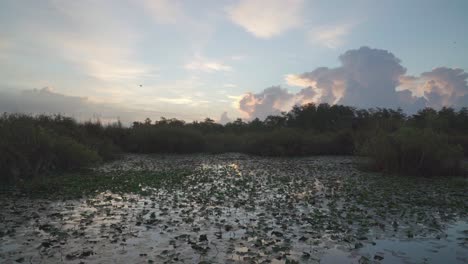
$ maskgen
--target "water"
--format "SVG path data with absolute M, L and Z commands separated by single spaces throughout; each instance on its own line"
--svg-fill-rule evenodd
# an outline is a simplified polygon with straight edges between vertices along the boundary
M 436 239 L 432 238 L 407 239 L 403 240 L 399 239 L 379 239 L 372 241 L 375 243 L 367 243 L 363 248 L 356 250 L 341 250 L 334 248 L 329 250 L 321 259 L 321 263 L 365 263 L 365 260 L 374 261 L 378 260 L 381 264 L 404 263 L 468 263 L 468 223 L 464 221 L 459 221 L 452 224 L 446 229 L 444 237 Z
M 394 178 L 360 172 L 355 167 L 355 159 L 351 157 L 264 158 L 235 154 L 220 155 L 146 156 L 130 155 L 125 160 L 107 164 L 97 169 L 104 172 L 163 170 L 182 167 L 194 171 L 181 186 L 154 190 L 148 195 L 104 193 L 82 199 L 61 201 L 13 196 L 6 194 L 0 195 L 0 262 L 5 263 L 182 263 L 198 263 L 204 261 L 210 263 L 285 263 L 291 260 L 306 263 L 391 263 L 468 263 L 467 239 L 468 235 L 466 193 L 463 185 L 451 183 L 450 179 L 439 180 Z

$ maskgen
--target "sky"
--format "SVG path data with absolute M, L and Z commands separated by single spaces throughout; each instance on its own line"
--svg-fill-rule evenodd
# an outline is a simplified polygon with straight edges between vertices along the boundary
M 400 107 L 410 114 L 424 107 L 439 108 L 445 106 L 459 107 L 468 106 L 468 0 L 387 0 L 326 1 L 312 0 L 133 0 L 85 0 L 75 1 L 53 0 L 1 0 L 0 5 L 0 112 L 61 113 L 83 120 L 98 119 L 105 122 L 142 120 L 147 117 L 156 120 L 162 117 L 183 119 L 187 121 L 200 120 L 208 117 L 224 123 L 239 117 L 247 120 L 287 111 L 294 105 L 308 103 L 344 104 L 362 108 L 379 107 Z

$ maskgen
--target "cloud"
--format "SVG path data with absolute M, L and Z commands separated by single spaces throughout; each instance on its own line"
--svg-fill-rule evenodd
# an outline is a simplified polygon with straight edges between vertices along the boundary
M 282 33 L 288 30 L 301 26 L 303 21 L 302 12 L 304 1 L 302 0 L 242 0 L 237 4 L 229 8 L 228 11 L 228 15 L 232 22 L 240 26 L 250 33 L 259 38 L 269 38 L 280 35 Z
M 419 77 L 411 76 L 403 76 L 400 80 L 401 84 L 399 90 L 407 89 L 417 96 L 426 98 L 428 107 L 439 108 L 443 106 L 455 105 L 462 106 L 467 106 L 466 102 L 463 98 L 468 95 L 468 86 L 467 81 L 468 77 L 468 73 L 462 69 L 456 68 L 438 67 L 431 71 L 422 73 Z
M 334 49 L 339 47 L 343 45 L 345 41 L 344 39 L 350 32 L 354 26 L 353 24 L 339 24 L 341 25 L 327 26 L 319 27 L 319 28 L 311 30 L 308 33 L 309 40 L 313 43 L 316 43 L 323 46 Z
M 152 76 L 156 75 L 157 71 L 155 67 L 140 62 L 136 59 L 137 45 L 139 34 L 134 30 L 125 25 L 114 16 L 108 13 L 104 7 L 100 6 L 93 6 L 100 11 L 89 12 L 89 8 L 85 5 L 74 5 L 67 7 L 62 7 L 63 3 L 61 2 L 62 15 L 76 28 L 76 31 L 51 30 L 42 32 L 41 40 L 46 45 L 53 48 L 61 57 L 70 62 L 75 64 L 87 75 L 106 82 L 113 82 L 126 80 L 130 81 Z M 83 17 L 85 17 L 86 23 L 82 24 Z
M 197 71 L 208 72 L 208 73 L 212 72 L 227 71 L 232 71 L 232 67 L 221 62 L 213 60 L 207 59 L 199 55 L 196 55 L 191 61 L 184 65 L 184 68 L 188 70 Z
M 286 79 L 287 83 L 291 85 L 298 85 L 303 87 L 306 84 L 320 95 L 316 98 L 316 102 L 324 102 L 332 104 L 342 104 L 363 107 L 396 107 L 398 104 L 398 96 L 395 89 L 398 85 L 400 76 L 406 73 L 406 69 L 400 64 L 400 60 L 391 53 L 385 50 L 373 49 L 366 47 L 362 47 L 356 50 L 350 50 L 346 52 L 339 57 L 342 66 L 335 68 L 328 68 L 324 67 L 318 68 L 311 72 L 307 72 L 299 75 L 289 75 Z
M 144 0 L 143 3 L 146 10 L 150 13 L 152 17 L 157 23 L 164 24 L 174 24 L 186 19 L 186 15 L 182 5 L 178 0 Z
M 242 61 L 246 59 L 248 57 L 245 55 L 233 55 L 229 57 L 231 58 L 230 59 L 234 61 Z
M 201 119 L 201 116 L 196 116 L 186 115 L 168 112 L 157 111 L 153 111 L 142 109 L 128 108 L 121 105 L 115 104 L 98 103 L 93 101 L 86 97 L 70 96 L 59 93 L 48 87 L 39 89 L 24 90 L 20 92 L 4 92 L 0 91 L 0 113 L 6 112 L 11 113 L 42 114 L 61 114 L 73 117 L 80 121 L 95 120 L 99 119 L 104 123 L 115 122 L 118 120 L 125 124 L 131 124 L 131 122 L 138 120 L 143 120 L 147 117 L 153 119 L 157 119 L 162 116 L 181 118 L 190 120 Z
M 285 80 L 288 85 L 292 86 L 307 87 L 312 86 L 316 86 L 316 82 L 314 81 L 312 81 L 306 78 L 304 78 L 300 75 L 292 74 L 288 74 L 285 76 Z
M 192 99 L 187 97 L 175 98 L 170 98 L 161 97 L 157 98 L 158 101 L 171 103 L 176 104 L 189 104 L 193 103 L 193 101 Z
M 8 37 L 12 44 L 9 56 L 11 61 L 18 62 L 26 54 L 31 63 L 47 60 L 47 66 L 56 64 L 64 68 L 64 74 L 70 73 L 70 67 L 75 78 L 79 75 L 84 78 L 93 79 L 100 85 L 125 81 L 130 82 L 157 74 L 157 68 L 137 60 L 138 44 L 142 34 L 132 26 L 131 20 L 123 20 L 118 14 L 124 9 L 125 5 L 108 5 L 107 1 L 50 1 L 39 4 L 45 12 L 37 12 L 37 6 L 33 3 L 27 4 L 17 3 L 18 12 L 23 12 L 24 19 L 12 22 L 15 33 L 11 32 Z M 25 75 L 35 75 L 37 71 L 27 72 L 31 67 L 21 65 L 15 72 L 21 72 Z
M 400 106 L 404 108 L 404 110 L 408 113 L 415 113 L 420 110 L 426 107 L 427 107 L 427 100 L 423 97 L 414 96 L 412 92 L 408 90 L 402 90 L 396 92 L 398 97 L 398 101 L 400 102 Z
M 231 120 L 228 116 L 228 113 L 227 112 L 223 112 L 219 119 L 218 123 L 223 124 L 223 125 L 227 123 L 231 122 Z
M 263 90 L 262 92 L 256 94 L 248 93 L 242 97 L 239 101 L 239 110 L 243 112 L 248 118 L 257 117 L 263 119 L 270 115 L 275 115 L 279 114 L 283 111 L 287 111 L 294 103 L 294 95 L 290 93 L 285 89 L 278 86 L 273 86 Z
M 198 106 L 202 104 L 205 104 L 211 102 L 207 100 L 200 100 L 192 97 L 186 96 L 183 97 L 170 98 L 166 97 L 158 97 L 154 98 L 154 101 L 163 102 L 178 105 Z
M 467 106 L 468 100 L 468 87 L 467 83 L 468 73 L 463 70 L 444 67 L 440 67 L 428 72 L 424 72 L 418 77 L 405 75 L 407 70 L 401 65 L 401 61 L 394 54 L 385 50 L 363 47 L 353 50 L 349 50 L 339 57 L 341 65 L 335 68 L 319 67 L 312 71 L 299 74 L 289 74 L 285 76 L 286 83 L 291 86 L 304 87 L 298 93 L 291 93 L 287 90 L 276 86 L 268 88 L 256 94 L 248 93 L 239 100 L 238 109 L 250 118 L 257 117 L 263 118 L 270 114 L 277 114 L 282 111 L 290 110 L 291 106 L 296 104 L 319 103 L 339 104 L 365 108 L 379 107 L 384 108 L 395 108 L 400 107 L 408 113 L 413 113 L 422 108 L 427 107 L 439 108 L 443 106 L 449 106 L 460 107 Z
M 10 45 L 8 41 L 4 39 L 1 39 L 0 37 L 0 58 L 4 57 L 5 56 L 6 58 L 7 52 L 7 51 Z

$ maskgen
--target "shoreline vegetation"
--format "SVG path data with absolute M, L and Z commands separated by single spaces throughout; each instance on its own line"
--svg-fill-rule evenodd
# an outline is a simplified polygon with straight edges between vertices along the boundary
M 49 116 L 45 115 L 3 114 L 0 119 L 0 182 L 12 183 L 32 179 L 38 176 L 52 175 L 63 172 L 71 172 L 94 166 L 102 162 L 118 159 L 122 153 L 173 153 L 178 154 L 201 153 L 219 153 L 236 152 L 264 156 L 279 156 L 283 157 L 321 155 L 354 155 L 368 157 L 370 161 L 366 167 L 371 170 L 385 173 L 418 176 L 449 176 L 466 174 L 462 160 L 468 155 L 468 107 L 457 110 L 450 108 L 443 108 L 438 111 L 428 108 L 424 109 L 413 115 L 405 115 L 401 109 L 358 109 L 342 105 L 308 104 L 301 106 L 295 106 L 291 111 L 268 117 L 264 120 L 254 119 L 247 122 L 240 119 L 221 125 L 208 118 L 203 121 L 187 123 L 181 120 L 163 118 L 154 122 L 147 118 L 144 122 L 135 122 L 127 127 L 118 122 L 113 124 L 104 125 L 99 122 L 88 122 L 80 123 L 72 118 L 59 115 Z

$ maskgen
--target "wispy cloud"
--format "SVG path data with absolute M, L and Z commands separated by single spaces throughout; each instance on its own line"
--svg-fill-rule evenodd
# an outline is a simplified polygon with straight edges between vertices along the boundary
M 241 61 L 246 59 L 248 57 L 244 55 L 232 55 L 230 58 L 231 60 L 236 61 Z
M 262 38 L 270 38 L 279 35 L 288 30 L 302 25 L 303 21 L 302 10 L 304 2 L 303 0 L 242 0 L 237 4 L 229 8 L 228 9 L 228 15 L 232 22 L 242 27 L 247 31 L 257 37 Z
M 188 97 L 172 98 L 160 97 L 155 99 L 158 101 L 165 102 L 175 104 L 191 104 L 194 102 L 192 98 Z
M 195 55 L 193 59 L 184 65 L 184 68 L 188 70 L 198 71 L 209 72 L 229 71 L 233 71 L 232 67 L 222 62 L 210 59 L 204 58 L 203 56 L 199 55 Z
M 102 2 L 74 1 L 76 2 L 50 1 L 49 3 L 54 11 L 54 16 L 62 19 L 63 23 L 68 25 L 68 29 L 58 25 L 48 24 L 50 21 L 40 24 L 34 24 L 27 29 L 38 37 L 36 41 L 42 45 L 51 48 L 63 59 L 75 65 L 85 74 L 100 80 L 109 82 L 143 78 L 155 74 L 156 70 L 153 66 L 146 65 L 136 60 L 137 45 L 140 35 L 139 31 L 116 15 L 117 11 Z M 54 17 L 49 18 L 53 21 Z M 123 8 L 119 6 L 114 8 Z
M 130 108 L 121 104 L 115 104 L 95 102 L 86 97 L 69 96 L 55 91 L 54 89 L 47 87 L 40 89 L 24 90 L 20 92 L 4 92 L 0 90 L 0 112 L 19 112 L 29 114 L 56 114 L 58 113 L 73 117 L 81 121 L 86 121 L 92 119 L 98 119 L 104 123 L 115 122 L 119 120 L 126 124 L 131 124 L 132 121 L 143 120 L 147 117 L 157 120 L 160 116 L 182 118 L 187 120 L 202 119 L 202 115 L 195 114 L 187 115 L 187 114 L 164 111 L 158 111 L 145 109 L 140 107 L 136 108 Z
M 238 86 L 235 84 L 229 83 L 227 83 L 222 86 L 228 88 L 234 88 Z
M 4 56 L 8 53 L 6 51 L 9 47 L 9 42 L 8 42 L 5 40 L 0 38 L 0 57 Z
M 105 81 L 140 80 L 138 79 L 157 75 L 157 70 L 155 67 L 136 62 L 131 45 L 121 45 L 117 46 L 110 41 L 101 39 L 96 39 L 90 36 L 82 36 L 80 37 L 67 34 L 58 34 L 47 39 L 53 43 L 49 43 L 55 47 L 62 57 L 80 67 L 84 73 L 92 77 Z
M 308 38 L 312 43 L 321 45 L 332 49 L 337 48 L 341 46 L 346 42 L 345 38 L 349 35 L 353 28 L 355 24 L 342 24 L 330 26 L 324 26 L 313 29 L 308 32 Z
M 143 3 L 145 8 L 150 14 L 153 19 L 157 22 L 163 24 L 174 24 L 180 22 L 187 19 L 186 14 L 180 1 L 176 0 L 144 0 Z

